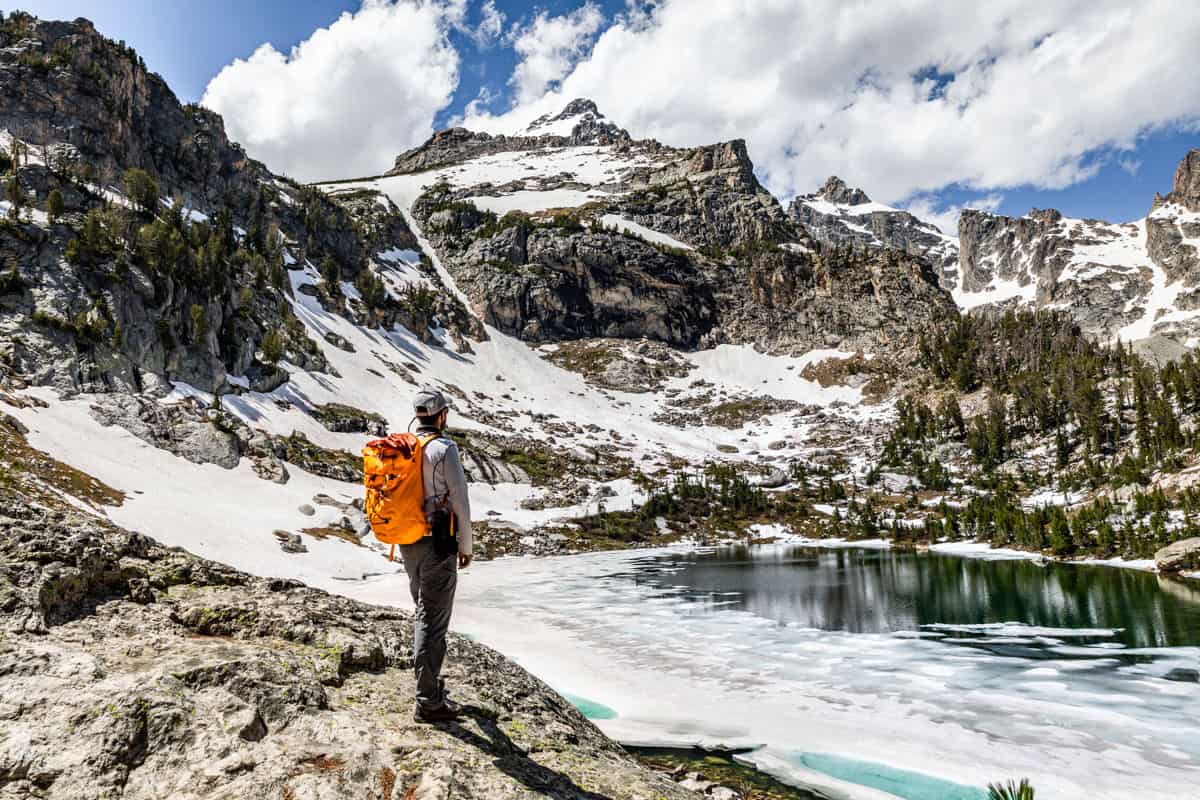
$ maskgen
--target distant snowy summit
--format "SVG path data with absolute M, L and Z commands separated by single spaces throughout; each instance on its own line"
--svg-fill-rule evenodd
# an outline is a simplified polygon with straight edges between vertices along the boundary
M 909 212 L 872 201 L 862 189 L 850 187 L 838 176 L 831 176 L 817 192 L 795 198 L 789 208 L 789 215 L 805 226 L 813 237 L 823 244 L 838 247 L 866 247 L 898 250 L 924 259 L 936 270 L 941 286 L 951 292 L 958 287 L 959 246 L 956 238 L 944 233 L 931 223 L 920 219 Z
M 628 132 L 605 118 L 592 100 L 580 98 L 570 102 L 556 115 L 544 115 L 513 135 L 485 133 L 457 127 L 437 132 L 424 143 L 399 155 L 388 175 L 407 174 L 424 171 L 496 153 L 535 150 L 546 147 L 609 146 L 631 143 L 632 138 Z
M 1157 355 L 1170 357 L 1200 344 L 1200 148 L 1186 154 L 1176 172 L 1173 191 L 1166 196 L 1156 195 L 1146 218 L 1119 224 L 1099 220 L 1070 218 L 1053 209 L 1035 209 L 1018 218 L 977 211 L 964 211 L 959 224 L 962 283 L 956 298 L 962 309 L 998 304 L 1057 309 L 1071 314 L 1084 330 L 1105 340 L 1142 341 Z
M 1147 217 L 1124 223 L 1066 217 L 1056 209 L 1034 209 L 1019 218 L 978 210 L 965 210 L 959 220 L 957 239 L 906 211 L 872 201 L 866 193 L 833 175 L 817 192 L 795 198 L 787 210 L 822 246 L 893 249 L 924 259 L 937 271 L 940 285 L 952 293 L 961 311 L 1017 307 L 1056 310 L 1070 314 L 1086 332 L 1105 341 L 1140 342 L 1142 351 L 1168 359 L 1200 345 L 1200 148 L 1187 153 L 1177 168 L 1171 193 L 1155 196 Z
M 629 133 L 607 119 L 599 111 L 595 103 L 591 99 L 579 98 L 572 101 L 557 115 L 548 114 L 538 118 L 517 135 L 524 136 L 550 136 L 567 138 L 576 144 L 605 144 L 631 140 Z

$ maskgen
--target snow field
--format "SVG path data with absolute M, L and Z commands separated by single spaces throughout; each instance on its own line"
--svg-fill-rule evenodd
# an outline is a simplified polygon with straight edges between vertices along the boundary
M 294 291 L 293 308 L 340 377 L 291 369 L 291 380 L 270 394 L 246 391 L 222 396 L 223 408 L 251 426 L 282 437 L 298 431 L 318 445 L 357 454 L 368 436 L 328 431 L 307 412 L 325 403 L 340 403 L 383 415 L 394 430 L 408 425 L 415 384 L 428 382 L 446 387 L 462 407 L 452 422 L 467 429 L 498 430 L 463 417 L 473 406 L 509 420 L 516 432 L 563 447 L 613 448 L 647 469 L 679 456 L 697 464 L 720 455 L 719 445 L 736 445 L 752 460 L 756 450 L 779 438 L 797 439 L 797 427 L 787 414 L 773 415 L 765 424 L 738 431 L 715 427 L 683 430 L 652 421 L 662 402 L 657 396 L 595 390 L 578 375 L 556 367 L 524 343 L 491 329 L 489 341 L 473 344 L 474 354 L 457 354 L 437 343 L 425 343 L 407 330 L 367 330 L 325 310 L 299 287 L 320 281 L 316 268 L 285 254 Z M 88 397 L 61 402 L 46 394 L 50 408 L 18 410 L 17 416 L 31 429 L 30 443 L 129 494 L 124 506 L 108 511 L 114 521 L 163 541 L 257 574 L 290 577 L 328 588 L 345 580 L 394 569 L 377 552 L 334 539 L 305 539 L 309 554 L 282 554 L 272 533 L 328 525 L 341 515 L 320 505 L 316 517 L 306 517 L 297 510 L 320 492 L 346 503 L 360 493 L 358 486 L 321 478 L 289 465 L 292 480 L 282 487 L 256 478 L 245 460 L 235 471 L 195 464 L 145 444 L 119 428 L 103 428 L 88 415 Z M 824 350 L 798 358 L 776 358 L 729 345 L 689 356 L 696 366 L 688 377 L 670 383 L 686 393 L 690 382 L 700 377 L 737 396 L 749 393 L 820 404 L 860 402 L 860 391 L 841 387 L 824 388 L 799 376 L 805 364 L 850 354 Z M 542 491 L 526 485 L 476 486 L 471 487 L 475 515 L 529 527 L 597 510 L 588 504 L 541 510 L 521 510 L 520 502 Z M 425 279 L 417 270 L 419 252 L 393 251 L 376 255 L 390 291 Z M 549 413 L 564 422 L 598 421 L 619 427 L 623 438 L 618 446 L 606 430 L 566 437 L 545 431 L 532 415 Z M 427 175 L 380 181 L 406 214 Z M 644 498 L 631 481 L 610 482 L 615 496 L 603 499 L 608 510 L 624 509 Z M 208 405 L 213 397 L 178 383 L 164 404 L 194 397 Z M 450 291 L 459 291 L 427 243 L 421 241 Z M 355 350 L 351 353 L 327 343 L 326 332 L 344 338 Z M 75 445 L 80 434 L 102 446 L 82 450 Z M 231 383 L 248 386 L 243 376 L 231 376 Z

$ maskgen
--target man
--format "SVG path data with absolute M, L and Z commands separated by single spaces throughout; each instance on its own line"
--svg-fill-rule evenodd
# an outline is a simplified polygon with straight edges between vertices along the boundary
M 425 514 L 432 527 L 435 509 L 446 506 L 452 512 L 458 552 L 442 557 L 435 552 L 432 535 L 399 548 L 409 581 L 416 612 L 414 622 L 414 665 L 417 685 L 415 719 L 420 722 L 448 721 L 458 717 L 459 709 L 449 701 L 440 673 L 446 651 L 446 639 L 457 581 L 457 569 L 466 568 L 472 561 L 472 534 L 467 484 L 456 444 L 443 436 L 450 404 L 442 391 L 423 386 L 414 399 L 414 410 L 419 427 L 415 434 L 422 440 L 432 437 L 424 446 L 423 478 Z

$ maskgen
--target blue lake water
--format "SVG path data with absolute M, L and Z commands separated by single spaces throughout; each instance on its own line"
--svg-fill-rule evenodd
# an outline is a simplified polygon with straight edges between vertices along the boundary
M 568 694 L 612 736 L 638 744 L 760 746 L 761 762 L 779 777 L 816 788 L 825 779 L 908 800 L 983 797 L 987 782 L 1031 777 L 1040 798 L 1181 798 L 1200 781 L 1200 685 L 1166 678 L 1200 667 L 1200 586 L 1127 569 L 964 558 L 926 553 L 778 546 L 675 550 L 498 562 L 460 584 L 471 630 Z

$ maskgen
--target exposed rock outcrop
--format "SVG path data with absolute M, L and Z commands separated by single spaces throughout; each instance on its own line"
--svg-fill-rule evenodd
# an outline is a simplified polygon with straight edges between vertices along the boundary
M 1200 148 L 1188 151 L 1175 172 L 1173 191 L 1169 199 L 1179 203 L 1190 211 L 1200 212 Z
M 582 375 L 589 383 L 602 388 L 638 393 L 658 391 L 669 378 L 686 376 L 692 367 L 677 351 L 656 341 L 647 339 L 638 340 L 594 339 L 585 341 L 563 342 L 547 352 L 544 358 L 559 366 Z
M 164 406 L 150 398 L 126 394 L 101 395 L 91 409 L 92 416 L 103 425 L 115 425 L 125 429 L 147 443 L 198 464 L 211 463 L 226 469 L 233 469 L 240 462 L 241 452 L 238 438 L 229 428 L 229 422 L 224 429 L 220 424 L 220 416 L 216 411 L 209 417 L 187 402 Z
M 349 795 L 396 800 L 415 797 L 508 798 L 688 798 L 694 795 L 636 763 L 556 693 L 493 650 L 452 635 L 446 679 L 467 713 L 461 722 L 434 728 L 412 722 L 411 625 L 407 614 L 326 594 L 291 581 L 254 578 L 74 513 L 47 513 L 5 500 L 0 509 L 0 796 L 68 800 L 165 797 L 280 797 L 300 800 Z
M 812 243 L 804 229 L 792 225 L 780 204 L 758 181 L 744 140 L 739 139 L 712 145 L 686 149 L 669 148 L 654 142 L 639 143 L 652 164 L 631 170 L 624 179 L 631 192 L 614 198 L 611 210 L 636 223 L 678 239 L 694 247 L 724 250 L 757 242 L 794 242 L 807 247 Z
M 733 342 L 752 342 L 765 351 L 798 355 L 813 349 L 826 348 L 877 353 L 904 362 L 915 346 L 920 333 L 933 320 L 954 318 L 958 312 L 950 295 L 938 286 L 937 278 L 927 261 L 897 251 L 824 249 L 814 254 L 801 254 L 785 248 L 763 253 L 750 260 L 744 278 L 727 285 L 718 307 L 722 309 L 720 339 Z
M 932 224 L 918 218 L 909 212 L 873 202 L 862 189 L 850 187 L 838 177 L 832 175 L 818 192 L 794 198 L 788 209 L 789 215 L 803 225 L 816 240 L 827 246 L 894 249 L 926 260 L 934 267 L 940 285 L 947 290 L 954 290 L 958 284 L 959 249 L 957 239 L 945 234 Z
M 521 219 L 493 233 L 494 219 L 445 200 L 440 194 L 424 195 L 414 206 L 414 212 L 479 316 L 488 324 L 533 342 L 572 338 L 648 336 L 680 346 L 694 346 L 711 327 L 716 312 L 706 277 L 688 258 L 660 250 L 639 238 L 586 229 L 578 223 L 565 227 L 557 224 L 537 225 Z

